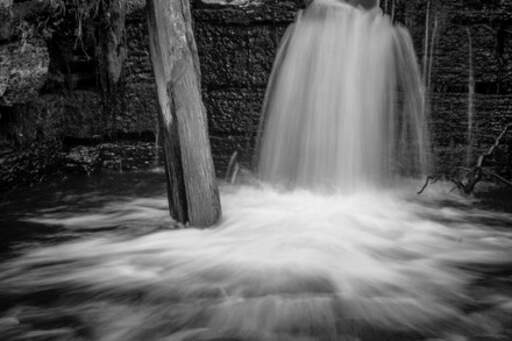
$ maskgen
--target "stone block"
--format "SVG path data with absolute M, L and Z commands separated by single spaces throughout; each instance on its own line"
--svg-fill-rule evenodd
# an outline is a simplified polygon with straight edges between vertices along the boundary
M 244 87 L 248 82 L 249 53 L 248 50 L 248 36 L 246 30 L 237 27 L 225 26 L 207 23 L 203 23 L 195 28 L 198 50 L 202 73 L 203 86 L 208 88 L 231 87 Z
M 213 91 L 205 94 L 204 99 L 208 114 L 209 124 L 209 128 L 212 134 L 241 135 L 251 135 L 257 128 L 259 121 L 261 106 L 264 94 L 263 90 L 239 89 L 234 90 L 223 90 Z
M 264 26 L 258 26 L 249 28 L 248 32 L 249 70 L 249 83 L 254 86 L 261 87 L 266 87 L 272 68 L 275 56 L 277 52 L 282 37 L 286 29 L 287 25 L 277 25 L 272 27 Z
M 5 105 L 10 105 L 29 102 L 37 98 L 40 90 L 43 86 L 47 78 L 50 59 L 47 47 L 43 41 L 35 40 L 23 43 L 13 43 L 5 45 L 0 45 L 0 77 L 0 104 Z

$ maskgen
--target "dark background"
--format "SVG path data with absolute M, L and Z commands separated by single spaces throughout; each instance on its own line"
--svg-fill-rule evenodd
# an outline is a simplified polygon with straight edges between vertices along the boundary
M 157 106 L 147 41 L 144 1 L 130 0 L 126 24 L 128 56 L 123 70 L 123 86 L 116 92 L 122 104 L 113 116 L 105 117 L 102 109 L 95 56 L 86 35 L 78 42 L 76 38 L 76 18 L 70 10 L 64 15 L 50 16 L 45 25 L 51 28 L 49 32 L 24 27 L 17 28 L 21 33 L 5 35 L 0 27 L 0 187 L 3 191 L 17 185 L 34 183 L 55 172 L 75 172 L 90 173 L 105 169 L 138 169 L 152 166 L 155 162 L 155 139 Z M 434 40 L 432 67 L 430 126 L 434 153 L 434 173 L 448 173 L 465 162 L 468 139 L 469 32 L 472 39 L 475 95 L 473 159 L 490 145 L 506 123 L 512 122 L 512 0 L 439 0 L 431 2 L 429 26 L 431 33 L 437 21 L 437 33 Z M 248 167 L 253 152 L 254 138 L 266 84 L 280 39 L 301 5 L 299 1 L 262 0 L 259 5 L 237 6 L 205 4 L 198 0 L 193 2 L 196 37 L 201 61 L 203 94 L 208 113 L 212 147 L 218 173 L 222 175 L 232 152 L 239 150 L 241 162 Z M 397 0 L 393 10 L 389 0 L 386 12 L 393 12 L 395 20 L 411 30 L 420 64 L 423 58 L 427 0 Z M 512 141 L 507 138 L 492 161 L 497 173 L 510 176 L 512 161 Z

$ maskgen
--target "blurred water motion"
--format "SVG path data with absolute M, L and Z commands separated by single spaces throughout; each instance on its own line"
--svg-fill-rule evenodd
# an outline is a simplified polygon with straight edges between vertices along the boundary
M 4 260 L 0 265 L 0 338 L 4 340 L 158 341 L 185 340 L 331 340 L 335 341 L 430 340 L 512 340 L 512 215 L 473 208 L 469 200 L 458 197 L 442 186 L 431 186 L 423 197 L 416 196 L 417 187 L 395 178 L 397 174 L 419 175 L 428 165 L 422 91 L 410 38 L 405 30 L 393 26 L 373 5 L 376 1 L 348 1 L 372 9 L 366 12 L 334 0 L 317 0 L 298 19 L 285 38 L 269 88 L 258 174 L 266 183 L 251 179 L 251 185 L 223 186 L 221 191 L 224 219 L 212 229 L 170 229 L 163 174 L 118 175 L 58 186 L 24 194 L 0 206 L 7 213 L 0 217 Z M 270 184 L 288 188 L 283 192 Z M 398 101 L 397 90 L 404 96 Z
M 429 164 L 424 91 L 412 41 L 408 31 L 402 27 L 393 25 L 390 18 L 377 7 L 367 11 L 337 0 L 315 0 L 304 12 L 300 12 L 294 24 L 288 29 L 277 55 L 267 91 L 264 109 L 258 168 L 261 178 L 269 182 L 293 188 L 297 186 L 312 189 L 333 189 L 346 192 L 389 185 L 397 175 L 421 175 L 427 171 Z M 378 1 L 348 1 L 368 7 L 375 5 Z
M 32 246 L 0 266 L 0 333 L 2 340 L 377 340 L 474 340 L 505 340 L 511 337 L 512 295 L 510 284 L 512 251 L 511 215 L 470 208 L 470 203 L 440 188 L 430 190 L 428 196 L 417 198 L 409 185 L 394 191 L 369 192 L 350 195 L 320 195 L 305 191 L 282 192 L 260 185 L 221 188 L 225 219 L 214 229 L 161 230 L 168 217 L 165 194 L 137 189 L 137 195 L 117 194 L 100 207 L 75 201 L 60 208 L 48 206 L 18 219 L 39 226 L 60 226 L 62 231 L 73 231 L 73 239 Z M 83 187 L 75 195 L 86 197 L 88 192 L 99 194 L 92 187 Z M 127 180 L 116 178 L 115 182 L 128 186 Z

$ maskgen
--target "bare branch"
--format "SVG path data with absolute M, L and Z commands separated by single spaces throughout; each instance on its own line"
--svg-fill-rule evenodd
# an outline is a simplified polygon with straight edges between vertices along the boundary
M 225 179 L 228 183 L 229 182 L 233 175 L 235 166 L 237 163 L 238 155 L 238 151 L 235 151 L 232 155 L 228 164 L 228 165 L 225 176 Z
M 505 127 L 495 140 L 494 144 L 489 148 L 487 152 L 481 155 L 478 160 L 476 167 L 479 168 L 483 167 L 485 160 L 493 154 L 496 148 L 500 145 L 501 141 L 503 138 L 512 127 L 512 123 L 508 123 Z
M 423 194 L 423 193 L 429 185 L 434 183 L 438 181 L 439 179 L 439 177 L 437 176 L 427 176 L 427 177 L 424 184 L 420 190 L 416 193 L 419 195 Z
M 494 172 L 493 172 L 489 170 L 483 170 L 483 172 L 487 175 L 495 178 L 501 182 L 511 187 L 512 187 L 512 181 L 510 181 L 499 175 Z
M 466 181 L 451 177 L 449 180 L 456 185 L 456 188 L 461 192 L 467 195 L 471 195 L 473 193 L 476 186 L 482 179 L 484 175 L 492 177 L 505 184 L 512 187 L 512 181 L 508 180 L 492 171 L 484 168 L 486 159 L 492 156 L 502 141 L 505 136 L 512 128 L 512 123 L 510 123 L 505 126 L 501 132 L 496 138 L 494 142 L 485 153 L 481 154 L 478 159 L 477 164 L 472 168 L 458 167 L 458 169 L 464 170 L 467 174 L 463 175 Z M 433 183 L 439 179 L 439 176 L 428 176 L 422 188 L 418 193 L 419 195 L 423 193 L 429 184 Z

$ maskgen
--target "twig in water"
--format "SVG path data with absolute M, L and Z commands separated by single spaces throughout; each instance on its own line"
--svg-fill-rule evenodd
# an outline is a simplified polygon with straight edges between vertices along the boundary
M 421 195 L 426 189 L 429 185 L 434 183 L 438 181 L 439 179 L 439 177 L 437 176 L 427 176 L 427 177 L 424 184 L 421 189 L 416 193 L 419 195 Z
M 228 164 L 228 165 L 225 176 L 225 181 L 228 182 L 232 182 L 233 177 L 236 167 L 240 167 L 238 165 L 237 158 L 238 160 L 238 151 L 235 151 L 232 155 Z M 238 169 L 236 172 L 237 173 L 238 173 Z
M 236 163 L 234 167 L 234 169 L 230 180 L 230 184 L 234 184 L 236 181 L 238 174 L 240 170 L 240 167 L 238 163 Z

